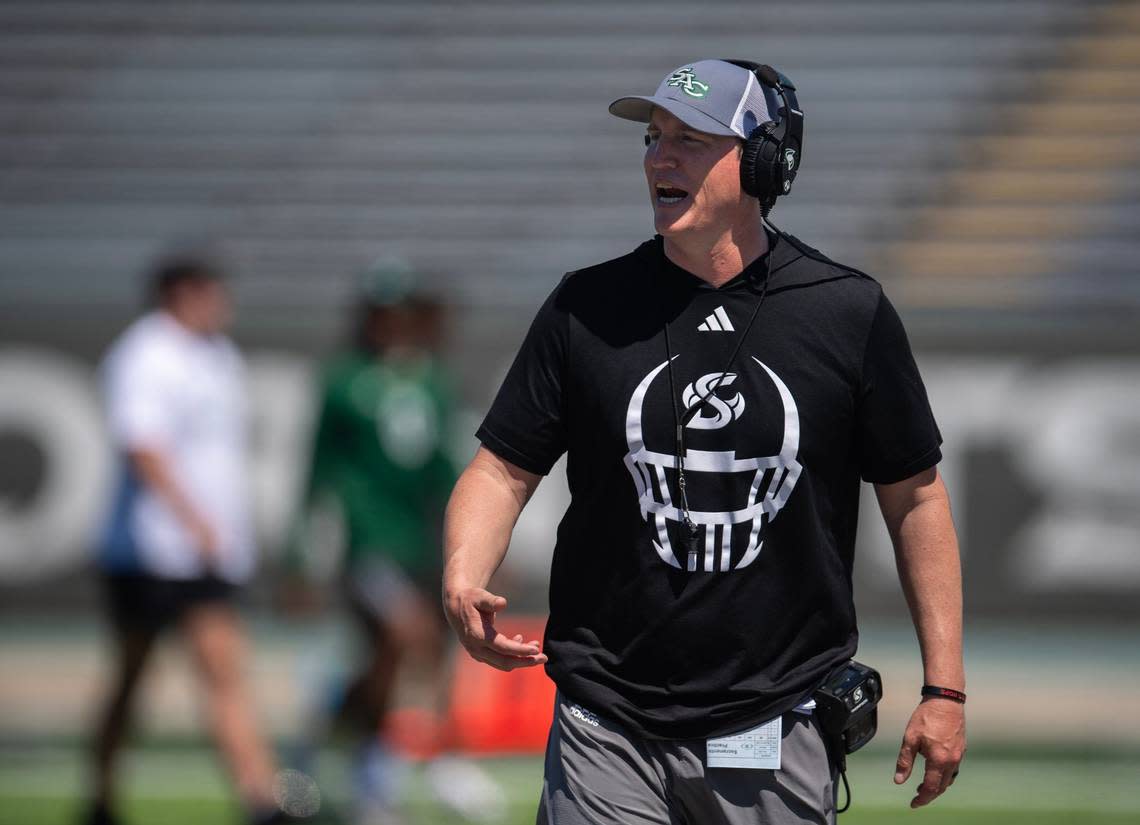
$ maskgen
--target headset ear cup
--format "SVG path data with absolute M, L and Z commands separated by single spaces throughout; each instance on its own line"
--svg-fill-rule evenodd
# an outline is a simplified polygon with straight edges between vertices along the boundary
M 760 183 L 757 179 L 757 172 L 763 140 L 754 134 L 745 141 L 742 151 L 740 163 L 741 187 L 746 194 L 755 197 L 761 197 Z
M 779 146 L 772 136 L 772 132 L 776 127 L 775 123 L 769 122 L 757 126 L 746 140 L 742 151 L 740 167 L 742 188 L 745 193 L 758 199 L 763 203 L 768 201 L 778 194 L 780 182 L 780 171 L 774 163 Z

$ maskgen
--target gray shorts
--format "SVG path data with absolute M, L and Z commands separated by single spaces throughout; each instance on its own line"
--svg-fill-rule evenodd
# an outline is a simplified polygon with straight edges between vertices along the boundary
M 543 788 L 536 825 L 702 825 L 713 822 L 728 825 L 835 825 L 837 768 L 831 763 L 815 717 L 790 712 L 783 717 L 780 770 L 705 767 L 705 740 L 659 740 L 636 737 L 617 724 L 571 702 L 558 693 L 546 755 Z

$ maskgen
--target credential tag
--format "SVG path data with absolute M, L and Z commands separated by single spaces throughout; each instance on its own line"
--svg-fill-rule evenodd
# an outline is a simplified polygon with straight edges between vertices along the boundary
M 782 719 L 779 717 L 754 728 L 733 735 L 707 740 L 707 767 L 715 768 L 780 769 L 781 763 Z

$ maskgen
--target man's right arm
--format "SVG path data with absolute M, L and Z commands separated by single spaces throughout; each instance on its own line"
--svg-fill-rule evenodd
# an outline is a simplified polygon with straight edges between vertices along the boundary
M 219 550 L 219 540 L 214 528 L 201 514 L 177 483 L 164 456 L 158 449 L 135 447 L 128 450 L 128 459 L 142 483 L 164 501 L 192 538 L 207 564 L 215 560 Z
M 542 477 L 518 467 L 481 446 L 476 455 L 457 481 L 447 507 L 444 529 L 443 605 L 448 620 L 464 647 L 473 658 L 503 671 L 544 664 L 547 660 L 537 640 L 524 642 L 521 635 L 511 639 L 498 632 L 494 625 L 495 614 L 506 608 L 506 599 L 485 589 L 506 554 L 515 523 Z

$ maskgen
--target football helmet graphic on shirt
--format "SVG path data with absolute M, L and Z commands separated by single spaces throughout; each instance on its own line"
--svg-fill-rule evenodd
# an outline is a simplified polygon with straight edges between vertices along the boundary
M 635 485 L 642 517 L 648 524 L 652 516 L 653 545 L 662 562 L 692 572 L 728 572 L 746 568 L 758 558 L 763 545 L 762 530 L 783 509 L 803 469 L 798 460 L 800 429 L 798 408 L 786 384 L 765 364 L 753 356 L 743 369 L 760 372 L 750 387 L 774 386 L 782 409 L 782 436 L 773 454 L 749 455 L 748 442 L 757 443 L 750 417 L 764 415 L 765 405 L 743 396 L 737 373 L 709 373 L 686 386 L 681 399 L 687 409 L 702 404 L 687 423 L 684 469 L 691 521 L 697 526 L 701 550 L 690 550 L 679 558 L 670 534 L 679 535 L 685 516 L 677 483 L 677 459 L 673 439 L 664 436 L 673 428 L 647 427 L 644 416 L 645 402 L 659 375 L 670 365 L 668 360 L 656 366 L 638 384 L 629 401 L 626 418 L 627 455 L 623 459 Z M 661 438 L 652 448 L 645 443 Z

